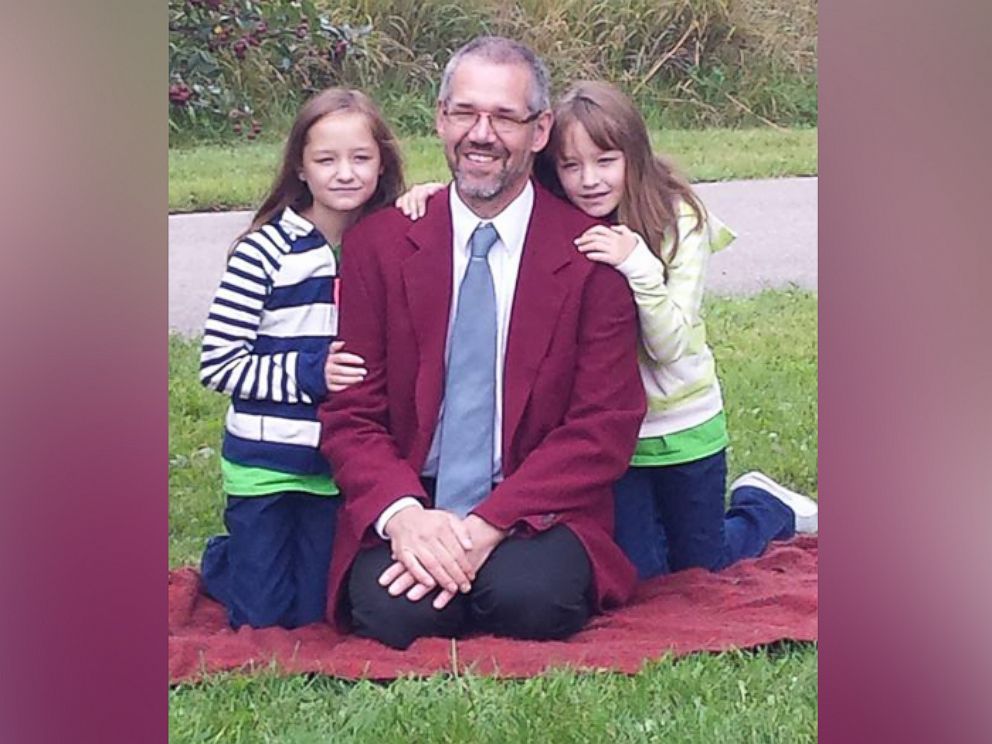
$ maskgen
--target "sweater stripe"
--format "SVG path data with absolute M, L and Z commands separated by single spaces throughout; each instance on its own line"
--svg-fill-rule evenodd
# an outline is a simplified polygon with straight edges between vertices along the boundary
M 222 457 L 232 462 L 246 466 L 263 468 L 282 472 L 302 474 L 321 474 L 330 475 L 329 463 L 317 449 L 294 444 L 255 441 L 242 439 L 226 431 L 222 448 Z
M 328 303 L 333 297 L 333 280 L 329 278 L 318 277 L 309 279 L 305 279 L 294 285 L 288 287 L 278 286 L 273 288 L 268 304 L 269 309 L 278 309 L 296 306 L 303 306 L 324 303 Z
M 258 328 L 259 332 L 270 336 L 287 337 L 322 335 L 332 336 L 336 334 L 337 326 L 337 308 L 329 302 L 293 307 L 269 308 L 260 320 Z

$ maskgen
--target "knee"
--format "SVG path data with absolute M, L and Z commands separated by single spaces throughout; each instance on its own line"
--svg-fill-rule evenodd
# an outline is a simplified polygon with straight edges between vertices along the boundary
M 409 600 L 404 596 L 392 597 L 381 587 L 376 586 L 373 592 L 376 596 L 351 597 L 351 619 L 353 629 L 356 635 L 373 639 L 393 648 L 404 650 L 420 637 L 454 637 L 458 635 L 461 624 L 458 608 L 450 604 L 442 610 L 435 610 L 431 604 L 434 594 L 415 602 Z
M 286 584 L 274 585 L 270 584 L 254 589 L 247 589 L 241 581 L 236 583 L 228 604 L 228 613 L 230 624 L 236 629 L 244 624 L 254 628 L 263 628 L 276 626 L 291 628 L 296 625 L 292 617 L 294 594 L 290 585 Z
M 230 579 L 229 617 L 234 628 L 244 624 L 256 628 L 279 626 L 289 628 L 294 627 L 292 615 L 296 595 L 291 562 L 283 561 L 264 566 L 243 566 L 236 563 L 232 568 Z
M 373 639 L 391 647 L 402 650 L 408 648 L 417 638 L 434 636 L 455 637 L 460 632 L 464 617 L 462 598 L 457 597 L 442 610 L 435 610 L 432 604 L 436 591 L 415 602 L 403 596 L 393 597 L 366 571 L 353 568 L 348 583 L 351 625 L 356 635 Z
M 481 628 L 498 635 L 535 640 L 564 639 L 582 628 L 590 614 L 590 606 L 585 591 L 579 588 L 547 583 L 518 576 L 495 581 L 483 590 L 472 593 L 473 614 Z
M 235 629 L 245 625 L 255 628 L 261 628 L 274 626 L 294 627 L 292 615 L 295 593 L 289 565 L 278 564 L 259 566 L 245 560 L 238 551 L 231 555 L 232 542 L 228 536 L 216 536 L 209 540 L 201 562 L 201 575 L 205 592 L 226 607 L 229 624 Z
M 281 627 L 289 629 L 296 627 L 296 623 L 288 616 L 292 607 L 289 603 L 281 605 L 268 604 L 268 605 L 253 606 L 236 600 L 228 609 L 229 622 L 233 629 L 239 629 L 243 624 L 256 629 L 275 627 Z

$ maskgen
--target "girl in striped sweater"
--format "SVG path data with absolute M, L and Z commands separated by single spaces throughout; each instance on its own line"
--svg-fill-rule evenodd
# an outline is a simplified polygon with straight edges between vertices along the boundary
M 321 430 L 315 411 L 325 396 L 363 378 L 361 359 L 344 351 L 337 335 L 337 251 L 343 231 L 361 216 L 393 202 L 404 186 L 398 145 L 373 102 L 360 91 L 332 88 L 317 94 L 302 107 L 290 131 L 279 175 L 248 229 L 236 241 L 208 315 L 202 345 L 200 379 L 205 386 L 230 395 L 221 459 L 223 485 L 227 498 L 224 520 L 228 533 L 209 539 L 201 563 L 205 591 L 225 605 L 231 625 L 296 627 L 324 619 L 327 575 L 338 505 L 337 492 L 326 461 L 317 448 Z
M 701 315 L 705 270 L 710 254 L 727 246 L 736 235 L 705 209 L 686 181 L 652 151 L 645 123 L 630 98 L 606 82 L 583 82 L 573 85 L 556 104 L 551 140 L 536 162 L 536 174 L 545 186 L 589 214 L 610 223 L 594 227 L 575 239 L 577 249 L 589 259 L 614 266 L 629 281 L 637 309 L 640 328 L 638 359 L 649 406 L 631 466 L 615 487 L 615 538 L 643 579 L 694 566 L 716 571 L 744 557 L 758 556 L 771 540 L 817 531 L 817 503 L 755 471 L 742 476 L 731 484 L 731 506 L 725 510 L 727 429 L 721 392 Z M 402 196 L 397 205 L 415 219 L 423 213 L 425 199 L 441 184 L 425 184 Z

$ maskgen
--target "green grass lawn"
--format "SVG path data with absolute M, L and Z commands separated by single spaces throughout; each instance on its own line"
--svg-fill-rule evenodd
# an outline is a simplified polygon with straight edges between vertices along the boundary
M 350 683 L 324 677 L 278 677 L 268 674 L 255 678 L 219 675 L 196 687 L 180 687 L 170 692 L 170 740 L 174 742 L 268 742 L 290 744 L 369 742 L 425 744 L 429 742 L 535 744 L 569 742 L 608 744 L 651 742 L 697 742 L 701 744 L 768 742 L 795 744 L 817 741 L 817 664 L 815 648 L 787 643 L 773 649 L 665 659 L 649 663 L 641 673 L 631 677 L 610 673 L 578 673 L 562 670 L 523 681 L 502 681 L 474 676 L 437 676 L 426 680 L 402 679 L 386 685 L 369 682 Z
M 636 676 L 559 671 L 526 681 L 499 681 L 471 676 L 403 680 L 387 685 L 312 677 L 216 675 L 202 684 L 178 686 L 170 692 L 170 740 L 177 742 L 513 742 L 701 742 L 815 742 L 817 709 L 817 652 L 814 644 L 782 644 L 770 649 L 652 661 Z M 817 496 L 817 295 L 794 291 L 765 293 L 748 299 L 708 299 L 707 323 L 723 386 L 730 431 L 729 476 L 757 468 L 799 490 Z M 201 388 L 197 381 L 197 341 L 170 337 L 170 500 L 169 517 L 170 567 L 196 562 L 208 535 L 220 532 L 224 499 L 220 486 L 218 454 L 226 398 Z
M 710 130 L 669 130 L 652 133 L 654 145 L 659 152 L 669 154 L 694 181 L 716 181 L 733 179 L 815 175 L 817 171 L 817 129 L 779 131 L 770 129 Z M 231 147 L 214 145 L 169 149 L 169 210 L 177 212 L 255 208 L 271 185 L 281 153 L 281 143 L 268 142 Z M 401 140 L 408 183 L 416 183 L 431 180 L 448 180 L 449 175 L 438 140 L 434 137 L 418 136 Z

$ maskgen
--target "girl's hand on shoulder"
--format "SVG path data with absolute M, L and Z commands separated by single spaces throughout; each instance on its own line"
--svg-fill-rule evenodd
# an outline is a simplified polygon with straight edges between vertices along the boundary
M 624 225 L 610 226 L 598 225 L 590 228 L 573 241 L 579 251 L 583 253 L 587 258 L 616 267 L 620 264 L 630 255 L 637 243 L 637 235 Z
M 408 191 L 397 198 L 395 206 L 401 210 L 405 216 L 415 221 L 424 215 L 426 211 L 426 202 L 432 195 L 445 188 L 445 184 L 436 182 L 429 182 L 412 186 Z
M 328 356 L 324 368 L 325 382 L 330 392 L 339 392 L 354 384 L 362 381 L 367 373 L 364 364 L 364 359 L 356 354 L 342 351 L 345 341 L 336 340 L 330 344 Z

